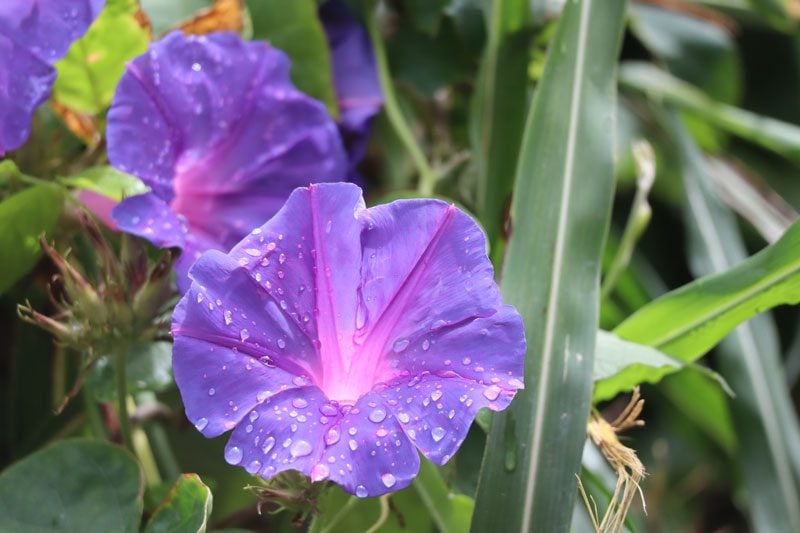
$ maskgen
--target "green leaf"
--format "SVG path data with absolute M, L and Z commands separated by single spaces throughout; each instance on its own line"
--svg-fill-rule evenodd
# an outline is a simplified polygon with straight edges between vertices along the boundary
M 779 241 L 722 273 L 707 276 L 670 292 L 640 309 L 613 331 L 621 338 L 654 347 L 682 361 L 694 361 L 713 347 L 739 324 L 759 313 L 781 304 L 795 304 L 800 302 L 800 223 L 795 223 Z
M 629 62 L 622 65 L 620 72 L 620 85 L 642 93 L 658 103 L 672 103 L 690 111 L 695 115 L 717 127 L 782 155 L 796 162 L 800 161 L 800 127 L 715 101 L 695 87 L 648 63 L 636 62 Z
M 166 499 L 154 512 L 145 529 L 145 533 L 204 533 L 207 529 L 212 507 L 212 494 L 210 490 L 201 480 L 197 474 L 182 474 L 178 479 Z
M 681 11 L 644 4 L 632 4 L 629 10 L 632 30 L 654 55 L 664 62 L 672 74 L 698 87 L 716 99 L 728 103 L 734 103 L 738 100 L 741 87 L 741 66 L 735 42 L 730 32 L 718 25 Z
M 491 3 L 489 41 L 482 64 L 472 109 L 473 120 L 471 141 L 479 170 L 478 199 L 480 218 L 494 249 L 501 249 L 497 245 L 505 225 L 505 214 L 511 193 L 524 126 L 527 104 L 529 47 L 531 32 L 527 26 L 529 15 L 529 6 L 526 0 Z
M 411 486 L 389 496 L 393 508 L 386 517 L 382 519 L 382 504 L 379 498 L 362 499 L 346 493 L 338 485 L 333 485 L 323 493 L 318 502 L 319 514 L 315 515 L 308 533 L 346 533 L 367 531 L 379 523 L 378 533 L 400 533 L 432 531 L 434 525 L 431 518 L 416 492 Z
M 137 2 L 128 0 L 108 0 L 106 6 L 84 36 L 71 46 L 66 56 L 55 64 L 58 74 L 53 90 L 54 98 L 72 109 L 88 113 L 99 114 L 109 106 L 117 84 L 123 73 L 127 61 L 143 53 L 147 48 L 149 36 L 146 30 L 140 26 L 134 17 L 138 9 Z
M 148 188 L 136 177 L 119 171 L 111 166 L 102 166 L 85 169 L 77 175 L 60 179 L 63 184 L 77 188 L 93 191 L 115 200 L 119 201 L 124 198 L 147 192 Z
M 35 265 L 42 253 L 38 240 L 42 233 L 49 235 L 54 231 L 63 206 L 64 194 L 62 188 L 51 184 L 44 183 L 31 187 L 9 197 L 0 203 L 0 277 L 0 293 L 4 292 Z
M 655 383 L 659 381 L 666 375 L 680 370 L 685 367 L 685 363 L 670 357 L 654 348 L 623 340 L 611 333 L 600 330 L 598 333 L 593 370 L 593 378 L 595 382 L 594 403 L 607 400 L 642 383 Z
M 338 117 L 338 109 L 335 91 L 333 86 L 330 53 L 322 25 L 318 18 L 316 1 L 312 0 L 247 0 L 247 5 L 250 11 L 253 28 L 253 38 L 267 40 L 287 54 L 292 60 L 291 77 L 298 88 L 313 97 L 325 103 L 329 111 L 334 117 Z
M 442 533 L 467 533 L 470 529 L 470 525 L 473 512 L 474 503 L 472 499 L 466 496 L 453 494 L 446 485 L 437 466 L 426 459 L 422 459 L 418 476 L 413 480 L 413 485 L 438 529 Z
M 161 392 L 173 383 L 171 359 L 172 355 L 172 343 L 161 341 L 158 342 L 136 342 L 130 346 L 127 356 L 126 373 L 128 392 L 133 393 L 144 391 Z M 92 391 L 100 402 L 110 402 L 116 398 L 116 390 L 114 364 L 114 358 L 110 355 L 106 355 L 98 360 L 87 378 Z
M 138 532 L 142 509 L 143 479 L 135 458 L 121 448 L 102 442 L 82 440 L 70 440 L 60 442 L 35 453 L 8 468 L 0 476 L 0 531 L 19 531 Z
M 412 24 L 419 30 L 432 36 L 436 35 L 439 29 L 440 22 L 442 18 L 444 9 L 451 0 L 405 0 L 404 3 Z
M 502 283 L 505 301 L 516 306 L 524 318 L 528 347 L 524 390 L 520 391 L 508 410 L 494 415 L 482 467 L 473 522 L 473 531 L 568 531 L 577 492 L 575 474 L 579 468 L 591 398 L 591 376 L 598 319 L 598 290 L 602 247 L 609 221 L 614 171 L 612 136 L 616 105 L 615 69 L 624 22 L 626 2 L 622 0 L 568 1 L 551 46 L 542 78 L 531 105 L 518 166 L 512 209 L 512 230 Z
M 734 427 L 739 438 L 739 462 L 749 494 L 748 501 L 754 526 L 758 531 L 800 530 L 800 493 L 792 471 L 791 453 L 800 458 L 800 432 L 790 393 L 783 376 L 779 342 L 774 324 L 768 315 L 760 315 L 739 326 L 723 340 L 718 351 L 718 358 L 721 370 L 735 388 L 737 395 L 731 402 Z M 687 225 L 690 230 L 690 256 L 694 273 L 700 275 L 724 271 L 747 258 L 747 253 L 734 216 L 713 192 L 709 168 L 698 148 L 674 114 L 669 120 L 670 130 L 678 146 L 684 170 L 683 174 L 687 199 Z M 793 251 L 796 260 L 800 260 L 800 254 L 796 247 Z

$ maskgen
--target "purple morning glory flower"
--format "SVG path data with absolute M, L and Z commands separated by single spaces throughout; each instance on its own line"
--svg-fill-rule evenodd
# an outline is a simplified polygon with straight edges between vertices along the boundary
M 56 71 L 53 66 L 65 54 L 72 43 L 83 35 L 102 9 L 105 0 L 1 0 L 0 5 L 0 156 L 21 146 L 29 136 L 33 113 L 48 97 L 56 77 Z
M 150 193 L 125 199 L 112 212 L 120 229 L 143 237 L 160 247 L 182 247 L 183 252 L 177 266 L 179 285 L 185 288 L 188 268 L 203 250 L 214 249 L 227 251 L 249 231 L 273 216 L 296 186 L 345 178 L 346 158 L 336 127 L 322 104 L 297 90 L 289 78 L 289 61 L 283 53 L 263 42 L 247 42 L 231 32 L 194 37 L 175 32 L 151 46 L 148 52 L 130 62 L 120 82 L 109 113 L 107 133 L 109 160 L 117 169 L 136 175 L 152 189 Z
M 522 386 L 525 341 L 521 318 L 512 306 L 503 305 L 486 252 L 484 234 L 469 216 L 442 201 L 426 199 L 402 200 L 366 209 L 358 186 L 347 183 L 313 185 L 295 190 L 274 218 L 254 230 L 227 254 L 210 250 L 191 268 L 192 285 L 174 311 L 172 330 L 174 337 L 173 368 L 188 417 L 207 438 L 234 429 L 224 453 L 227 461 L 267 478 L 287 469 L 299 470 L 315 480 L 330 479 L 359 497 L 376 496 L 408 486 L 420 467 L 417 449 L 436 464 L 444 464 L 458 450 L 479 408 L 504 409 Z
M 333 80 L 340 112 L 339 127 L 349 156 L 351 181 L 360 182 L 361 180 L 355 168 L 364 156 L 371 131 L 372 120 L 382 106 L 383 98 L 377 71 L 375 58 L 367 32 L 342 0 L 330 0 L 320 7 L 319 14 L 327 36 L 331 52 Z

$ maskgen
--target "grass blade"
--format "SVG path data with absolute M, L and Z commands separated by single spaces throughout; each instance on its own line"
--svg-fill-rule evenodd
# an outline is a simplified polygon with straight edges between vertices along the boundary
M 800 446 L 800 438 L 788 388 L 782 378 L 779 345 L 776 329 L 769 315 L 760 315 L 741 325 L 723 340 L 719 350 L 719 362 L 723 372 L 737 392 L 737 397 L 731 401 L 734 427 L 739 438 L 739 462 L 749 494 L 751 517 L 757 530 L 770 531 L 789 530 L 800 531 L 800 513 L 798 487 L 792 475 L 790 448 Z M 746 257 L 747 253 L 733 215 L 713 193 L 709 166 L 677 117 L 672 115 L 670 123 L 684 166 L 684 180 L 688 205 L 687 224 L 690 230 L 690 254 L 695 274 L 700 275 L 726 270 Z
M 495 251 L 503 229 L 505 213 L 513 184 L 514 172 L 524 127 L 528 80 L 529 44 L 531 33 L 527 27 L 529 8 L 527 0 L 511 0 L 502 2 L 492 2 L 489 11 L 489 40 L 480 75 L 482 79 L 475 97 L 473 113 L 477 121 L 473 135 L 473 143 L 480 174 L 478 186 L 478 197 L 480 218 Z
M 575 474 L 579 472 L 591 396 L 592 363 L 598 318 L 599 275 L 602 246 L 608 224 L 613 188 L 613 152 L 610 131 L 614 131 L 616 89 L 615 70 L 626 5 L 625 0 L 568 1 L 551 46 L 545 69 L 529 113 L 518 166 L 512 210 L 513 229 L 506 261 L 502 288 L 507 301 L 517 306 L 524 318 L 529 349 L 526 370 L 526 387 L 507 411 L 494 416 L 484 458 L 472 527 L 472 531 L 568 531 L 577 494 Z

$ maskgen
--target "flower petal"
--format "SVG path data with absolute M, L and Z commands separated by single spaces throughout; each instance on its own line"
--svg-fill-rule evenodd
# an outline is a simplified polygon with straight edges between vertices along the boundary
M 130 62 L 121 80 L 109 112 L 108 127 L 109 159 L 115 167 L 138 176 L 176 212 L 186 217 L 190 233 L 201 232 L 213 248 L 227 251 L 253 227 L 267 221 L 295 187 L 314 181 L 339 180 L 345 175 L 345 158 L 338 133 L 323 105 L 298 91 L 289 80 L 289 62 L 283 53 L 262 42 L 246 42 L 230 32 L 194 37 L 175 32 L 153 45 L 147 53 Z
M 340 113 L 339 124 L 352 168 L 363 158 L 370 132 L 372 119 L 382 107 L 383 99 L 374 54 L 366 31 L 345 3 L 339 0 L 330 0 L 322 5 L 318 11 L 326 33 L 331 51 L 333 79 Z
M 258 285 L 243 266 L 229 256 L 217 251 L 208 251 L 193 266 L 190 276 L 194 282 L 184 298 L 177 307 L 173 315 L 173 334 L 176 338 L 183 336 L 198 338 L 228 348 L 235 349 L 252 357 L 278 367 L 296 376 L 304 376 L 318 372 L 319 360 L 316 348 L 304 326 L 282 307 L 275 297 Z
M 405 200 L 371 208 L 364 217 L 368 230 L 363 234 L 362 285 L 359 303 L 365 314 L 364 327 L 356 333 L 357 342 L 363 343 L 363 351 L 381 359 L 376 362 L 378 381 L 390 381 L 400 369 L 404 369 L 408 358 L 403 356 L 413 339 L 427 335 L 435 337 L 437 331 L 446 328 L 456 328 L 477 318 L 491 316 L 502 304 L 487 255 L 483 233 L 471 218 L 451 205 L 435 200 Z
M 163 200 L 152 192 L 123 199 L 112 211 L 112 217 L 120 230 L 142 237 L 159 247 L 184 247 L 187 229 L 185 223 L 177 217 Z
M 251 474 L 259 474 L 266 478 L 288 469 L 294 469 L 310 475 L 324 448 L 324 435 L 337 419 L 326 416 L 320 412 L 320 407 L 327 403 L 318 387 L 309 386 L 286 390 L 268 398 L 249 413 L 233 432 L 226 446 L 225 457 L 230 464 L 241 465 Z
M 173 368 L 175 379 L 180 390 L 188 419 L 207 437 L 215 437 L 233 428 L 257 405 L 265 401 L 268 397 L 288 388 L 294 387 L 292 375 L 276 367 L 270 367 L 244 352 L 208 341 L 187 336 L 176 337 L 173 352 Z
M 296 190 L 275 217 L 247 237 L 229 253 L 233 259 L 245 265 L 253 279 L 285 309 L 295 322 L 300 323 L 325 351 L 321 358 L 321 368 L 314 373 L 315 382 L 332 398 L 343 399 L 358 390 L 340 390 L 348 388 L 345 376 L 356 348 L 352 341 L 356 323 L 356 294 L 360 280 L 358 266 L 360 262 L 360 223 L 355 216 L 365 209 L 360 189 L 353 184 L 320 184 Z M 287 348 L 287 356 L 293 353 Z
M 360 497 L 372 497 L 399 490 L 408 486 L 419 470 L 419 456 L 390 409 L 379 395 L 370 393 L 362 397 L 332 428 L 333 433 L 327 433 L 327 445 L 312 473 L 329 479 L 339 484 L 347 491 Z
M 0 5 L 0 156 L 22 145 L 29 136 L 33 113 L 49 96 L 56 74 L 52 65 L 66 53 L 71 43 L 85 33 L 102 8 L 104 0 L 4 0 Z

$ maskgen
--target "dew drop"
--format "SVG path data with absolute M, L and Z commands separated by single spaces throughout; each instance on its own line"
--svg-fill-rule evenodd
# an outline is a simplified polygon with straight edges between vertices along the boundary
M 381 476 L 381 479 L 383 483 L 387 488 L 391 488 L 395 485 L 397 480 L 396 479 L 394 475 L 390 473 L 386 473 Z
M 242 450 L 235 446 L 234 447 L 226 448 L 224 455 L 225 461 L 232 465 L 237 465 L 241 462 L 243 455 Z
M 430 348 L 430 341 L 427 339 L 425 339 L 422 344 L 422 348 L 425 352 L 426 351 Z
M 226 325 L 230 325 L 232 322 L 232 315 L 231 311 L 227 310 L 225 311 L 224 312 L 224 321 Z
M 209 396 L 214 396 L 216 392 L 217 391 L 213 388 L 209 388 L 208 393 Z
M 330 417 L 338 415 L 338 409 L 334 406 L 330 404 L 326 403 L 319 407 L 319 411 L 324 415 Z
M 247 254 L 253 257 L 259 257 L 261 254 L 260 250 L 253 248 L 248 248 L 244 250 Z
M 294 398 L 291 403 L 293 407 L 300 409 L 307 407 L 308 403 L 305 399 L 301 398 L 297 397 L 299 398 Z
M 340 439 L 340 435 L 339 431 L 335 428 L 329 429 L 324 438 L 326 445 L 330 446 L 337 443 Z
M 393 343 L 393 351 L 396 353 L 400 353 L 404 351 L 409 346 L 410 342 L 408 339 L 399 339 Z
M 492 385 L 484 390 L 483 394 L 488 400 L 493 401 L 497 399 L 501 391 L 500 387 L 496 385 Z
M 261 465 L 260 461 L 256 460 L 254 460 L 248 464 L 246 468 L 246 471 L 251 474 L 255 474 L 261 469 Z
M 274 437 L 270 436 L 265 440 L 262 449 L 263 454 L 267 454 L 271 451 L 274 446 L 276 441 Z
M 403 412 L 402 412 L 397 415 L 398 420 L 402 423 L 405 424 L 409 422 L 410 418 L 408 414 Z
M 327 478 L 330 472 L 328 466 L 322 463 L 319 463 L 312 467 L 310 474 L 311 480 L 315 482 L 320 481 Z
M 375 423 L 379 423 L 383 421 L 386 417 L 386 412 L 381 408 L 376 408 L 372 410 L 368 417 L 371 421 Z
M 302 440 L 298 440 L 292 446 L 290 452 L 293 457 L 303 457 L 309 455 L 313 449 L 311 444 L 306 441 Z
M 278 344 L 279 348 L 283 349 L 286 347 L 286 343 L 284 339 L 280 338 L 277 341 L 277 346 Z
M 244 329 L 240 330 L 240 338 L 242 342 L 245 342 L 250 336 L 249 332 L 247 329 Z
M 376 432 L 376 436 L 382 438 L 388 435 L 388 430 L 387 430 L 384 428 L 379 428 Z
M 360 498 L 366 498 L 368 494 L 366 487 L 363 485 L 358 485 L 356 488 L 356 496 Z
M 471 363 L 471 359 L 468 357 L 464 357 L 462 360 L 462 364 L 464 365 L 468 365 Z
M 438 390 L 434 390 L 430 395 L 430 398 L 434 401 L 438 401 L 442 396 L 443 395 L 442 391 L 437 389 Z
M 199 418 L 195 424 L 196 430 L 201 431 L 206 428 L 208 424 L 208 420 L 205 418 Z
M 350 439 L 348 443 L 348 445 L 351 450 L 352 451 L 356 451 L 358 448 L 358 443 L 354 439 Z
M 431 434 L 434 441 L 437 442 L 441 441 L 444 437 L 446 433 L 444 429 L 440 427 L 437 427 L 432 429 Z

